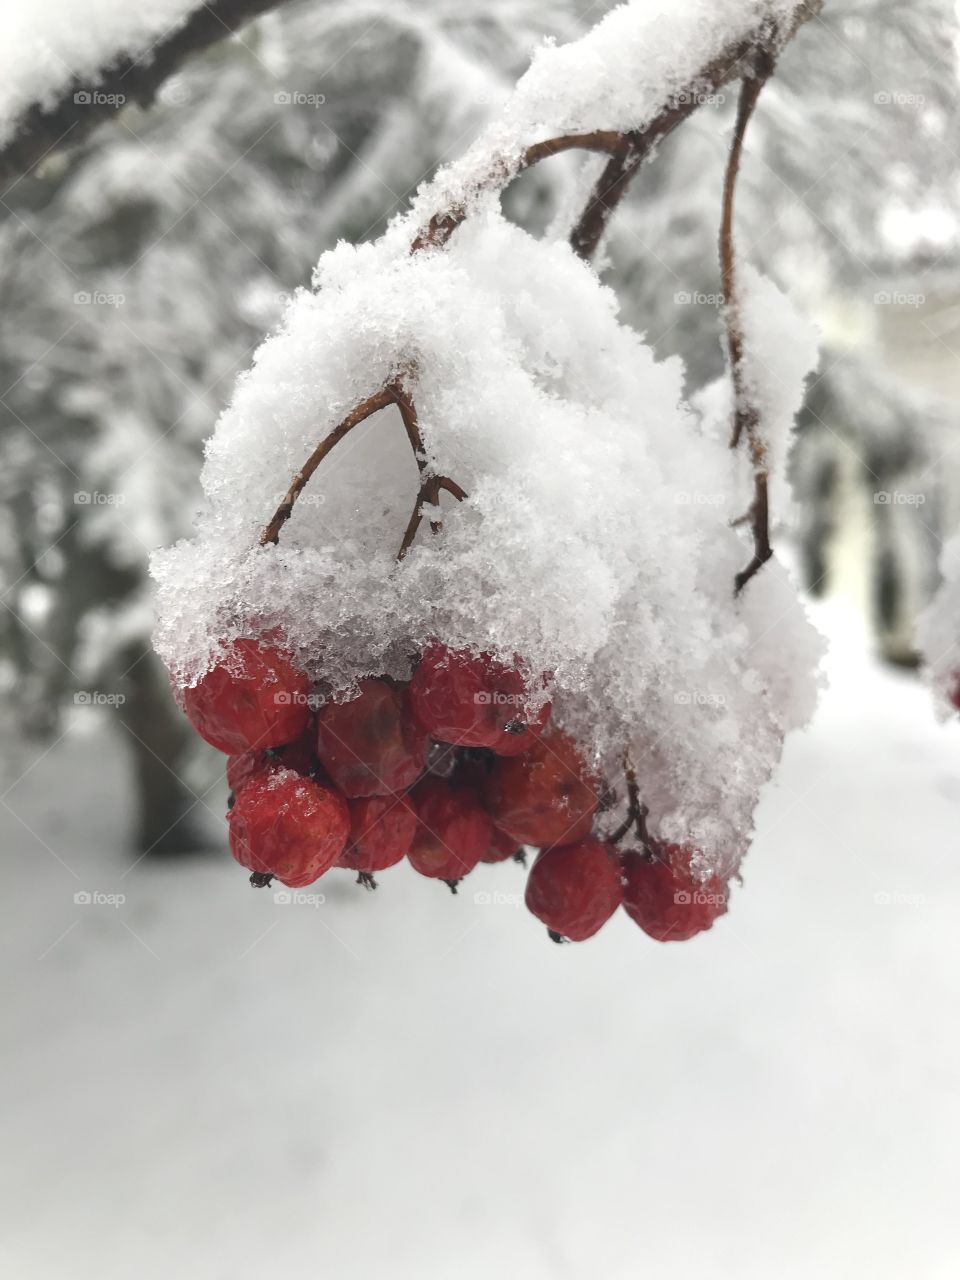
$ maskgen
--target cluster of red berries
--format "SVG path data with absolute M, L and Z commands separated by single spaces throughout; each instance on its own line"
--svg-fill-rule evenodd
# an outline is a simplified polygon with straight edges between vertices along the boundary
M 533 707 L 529 685 L 519 666 L 434 643 L 426 647 L 408 684 L 378 677 L 361 680 L 351 702 L 318 701 L 308 678 L 278 643 L 243 639 L 224 646 L 219 662 L 183 696 L 187 713 L 201 737 L 228 755 L 227 776 L 232 795 L 228 819 L 231 851 L 258 886 L 277 879 L 289 887 L 304 888 L 333 867 L 348 868 L 372 887 L 373 876 L 406 858 L 417 873 L 455 885 L 481 862 L 523 861 L 526 846 L 539 849 L 526 889 L 526 905 L 556 939 L 583 940 L 597 932 L 621 905 L 643 930 L 658 940 L 685 939 L 707 928 L 726 910 L 726 886 L 718 878 L 703 884 L 692 876 L 690 849 L 648 841 L 641 850 L 625 851 L 593 832 L 605 790 L 569 737 L 550 722 L 550 702 Z

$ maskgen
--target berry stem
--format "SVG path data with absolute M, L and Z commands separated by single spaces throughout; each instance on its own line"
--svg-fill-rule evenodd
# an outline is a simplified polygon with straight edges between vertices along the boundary
M 649 848 L 649 837 L 646 821 L 649 811 L 646 805 L 640 800 L 638 783 L 635 769 L 628 755 L 624 754 L 624 771 L 626 778 L 628 806 L 625 820 L 608 839 L 610 843 L 618 843 L 631 829 L 635 830 L 638 838 L 645 849 Z
M 747 128 L 763 88 L 775 68 L 775 58 L 770 50 L 759 46 L 754 52 L 752 73 L 742 79 L 735 126 L 724 180 L 721 224 L 719 240 L 721 280 L 724 303 L 723 309 L 734 398 L 734 420 L 730 447 L 736 450 L 742 439 L 746 439 L 754 474 L 754 497 L 747 515 L 752 527 L 754 553 L 748 565 L 735 576 L 734 591 L 736 596 L 772 556 L 769 531 L 769 500 L 766 444 L 762 435 L 759 411 L 747 388 L 743 361 L 744 343 L 739 306 L 734 238 L 734 200 Z
M 413 544 L 423 517 L 423 510 L 426 505 L 438 506 L 440 490 L 445 490 L 461 502 L 467 496 L 462 487 L 448 477 L 432 473 L 428 463 L 414 401 L 403 385 L 398 382 L 394 384 L 394 397 L 420 473 L 420 484 L 412 513 L 404 534 L 396 560 L 402 561 Z M 441 531 L 440 521 L 431 521 L 431 531 L 436 534 Z
M 387 386 L 359 403 L 341 421 L 320 443 L 297 473 L 281 503 L 260 536 L 260 545 L 278 544 L 280 531 L 291 515 L 296 501 L 305 486 L 320 464 L 333 448 L 357 426 L 378 411 L 389 406 L 395 400 L 393 386 Z

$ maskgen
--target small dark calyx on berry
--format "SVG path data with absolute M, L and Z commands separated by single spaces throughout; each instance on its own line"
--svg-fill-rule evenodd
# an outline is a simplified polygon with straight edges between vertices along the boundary
M 526 722 L 518 719 L 514 719 L 507 722 L 504 726 L 504 731 L 509 734 L 514 735 L 519 735 L 524 733 L 528 730 L 529 726 Z
M 525 851 L 522 848 L 517 850 L 517 852 L 512 855 L 512 860 L 525 868 L 527 864 L 527 860 Z
M 227 811 L 229 812 L 233 807 L 236 801 L 235 793 L 231 790 L 228 795 L 227 800 Z
M 567 940 L 560 934 L 553 930 L 548 930 L 548 935 L 551 941 L 557 944 L 563 945 L 567 943 Z
M 273 878 L 271 873 L 252 872 L 249 882 L 253 888 L 268 888 L 272 882 Z
M 445 879 L 444 882 L 449 888 L 451 892 L 455 895 L 458 893 L 458 886 L 461 880 L 457 879 Z
M 378 886 L 376 881 L 374 875 L 368 872 L 359 872 L 357 879 L 356 884 L 363 887 L 368 890 L 376 890 Z

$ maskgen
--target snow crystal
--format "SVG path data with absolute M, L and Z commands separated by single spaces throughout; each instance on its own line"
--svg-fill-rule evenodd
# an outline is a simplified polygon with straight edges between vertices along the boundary
M 697 845 L 702 868 L 733 872 L 748 842 L 757 795 L 779 761 L 784 734 L 813 713 L 820 643 L 785 572 L 772 562 L 735 599 L 733 578 L 750 557 L 749 539 L 731 522 L 743 512 L 728 431 L 712 431 L 683 398 L 684 371 L 679 359 L 657 362 L 649 346 L 619 319 L 617 298 L 563 242 L 537 241 L 504 219 L 494 196 L 480 197 L 443 252 L 409 253 L 410 241 L 448 179 L 441 175 L 375 244 L 339 245 L 319 260 L 312 290 L 295 295 L 280 330 L 263 343 L 208 444 L 203 479 L 206 500 L 194 538 L 156 555 L 152 567 L 158 586 L 157 649 L 181 687 L 206 671 L 220 641 L 280 627 L 311 676 L 346 696 L 364 674 L 409 677 L 415 654 L 432 637 L 509 659 L 520 653 L 534 671 L 551 671 L 555 717 L 619 791 L 610 826 L 622 816 L 624 752 L 635 767 L 653 833 Z M 443 531 L 434 537 L 426 521 L 403 563 L 396 555 L 417 494 L 418 471 L 396 409 L 384 410 L 342 439 L 310 479 L 275 545 L 259 546 L 259 536 L 310 453 L 351 408 L 399 375 L 414 397 L 429 464 L 467 490 L 462 505 L 443 495 Z M 759 347 L 751 384 L 772 415 L 773 439 L 784 442 L 812 349 L 771 287 L 751 277 L 745 310 L 750 334 L 764 322 L 791 351 Z M 557 51 L 537 63 L 535 101 L 547 102 L 544 71 Z M 760 5 L 733 3 L 709 8 L 756 19 Z M 584 64 L 596 88 L 598 44 L 588 40 Z M 666 7 L 634 4 L 633 20 Z M 698 49 L 720 29 L 706 20 Z M 787 450 L 777 442 L 770 461 L 781 467 Z M 568 76 L 571 54 L 552 64 Z

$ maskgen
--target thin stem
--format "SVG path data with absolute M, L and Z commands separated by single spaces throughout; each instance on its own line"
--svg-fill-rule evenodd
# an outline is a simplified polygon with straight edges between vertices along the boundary
M 747 129 L 763 87 L 773 73 L 775 61 L 768 49 L 756 49 L 752 75 L 743 78 L 733 136 L 724 180 L 721 223 L 719 239 L 721 284 L 724 301 L 724 317 L 734 398 L 734 419 L 730 444 L 735 450 L 743 439 L 747 439 L 754 476 L 754 497 L 748 514 L 752 530 L 754 553 L 748 565 L 735 576 L 734 591 L 736 596 L 772 556 L 769 531 L 769 491 L 765 441 L 762 434 L 759 412 L 747 386 L 744 364 L 744 338 L 738 291 L 734 237 L 735 195 Z
M 390 384 L 358 404 L 320 443 L 297 473 L 281 503 L 260 536 L 260 545 L 278 542 L 280 531 L 292 513 L 295 502 L 318 466 L 337 444 L 353 429 L 373 414 L 395 402 L 394 387 Z

